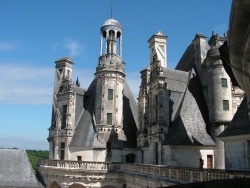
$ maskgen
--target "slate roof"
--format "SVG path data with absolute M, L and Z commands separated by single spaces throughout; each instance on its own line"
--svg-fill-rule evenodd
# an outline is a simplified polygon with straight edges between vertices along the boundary
M 76 103 L 76 109 L 78 109 L 78 113 L 79 115 L 80 116 L 76 117 L 75 126 L 76 126 L 74 135 L 70 144 L 70 147 L 93 147 L 93 143 L 95 134 L 93 119 L 92 115 L 94 110 L 95 102 L 95 88 L 96 80 L 94 79 L 91 84 L 87 93 L 86 93 L 84 97 L 84 103 L 81 108 L 81 104 L 77 102 Z
M 163 70 L 163 76 L 166 77 L 167 85 L 168 89 L 172 91 L 181 92 L 185 92 L 185 90 L 187 83 L 189 79 L 189 73 L 183 71 L 167 69 L 165 67 Z
M 171 122 L 173 122 L 179 115 L 180 111 L 184 96 L 185 96 L 185 93 L 183 92 L 179 92 L 171 91 L 170 93 L 170 97 L 169 106 L 170 112 Z
M 0 149 L 0 187 L 39 187 L 39 185 L 34 172 L 32 169 L 25 150 L 7 149 Z
M 72 85 L 72 88 L 75 93 L 80 95 L 84 95 L 85 94 L 85 90 L 84 89 L 79 87 L 75 85 Z
M 171 117 L 170 128 L 169 132 L 166 136 L 164 143 L 166 145 L 199 145 L 214 146 L 215 144 L 210 135 L 209 124 L 208 126 L 209 119 L 209 115 L 208 107 L 206 103 L 202 89 L 201 82 L 199 77 L 197 73 L 197 69 L 195 63 L 195 50 L 192 42 L 187 48 L 179 62 L 176 67 L 172 72 L 175 76 L 170 77 L 175 77 L 178 81 L 172 82 L 169 78 L 170 100 L 170 113 Z M 195 39 L 198 37 L 206 38 L 203 34 L 196 34 Z M 208 44 L 205 48 L 209 49 Z M 166 71 L 166 77 L 168 74 Z
M 168 134 L 167 134 L 163 144 L 166 145 L 199 145 L 214 146 L 215 144 L 212 139 L 210 135 L 208 134 L 206 120 L 209 117 L 205 117 L 205 113 L 201 111 L 207 111 L 206 107 L 201 108 L 205 104 L 205 100 L 203 96 L 202 92 L 199 91 L 199 78 L 196 76 L 194 71 L 189 73 L 190 77 L 189 81 L 184 88 L 187 89 L 181 93 L 171 91 L 170 96 L 170 102 L 172 101 L 173 105 L 171 110 L 170 108 L 171 117 L 172 123 L 171 121 L 170 130 Z
M 178 116 L 184 94 L 185 91 L 189 80 L 189 74 L 190 73 L 177 70 L 173 70 L 165 68 L 163 70 L 163 76 L 166 77 L 167 84 L 167 88 L 171 91 L 170 94 L 170 111 L 171 121 L 174 121 L 176 118 Z
M 96 136 L 95 125 L 93 116 L 94 112 L 95 100 L 95 90 L 96 80 L 94 79 L 84 97 L 84 104 L 79 116 L 76 120 L 76 126 L 74 135 L 70 144 L 70 147 L 103 147 L 107 145 L 98 141 Z M 124 82 L 123 101 L 123 129 L 127 139 L 128 140 L 123 143 L 124 147 L 136 147 L 136 139 L 138 120 L 138 112 L 136 103 L 134 98 L 130 90 L 126 81 Z
M 242 100 L 241 104 L 238 109 L 229 125 L 227 127 L 218 137 L 222 137 L 235 136 L 239 135 L 250 134 L 250 122 L 248 114 L 247 103 L 247 99 L 246 97 Z
M 193 40 L 195 40 L 197 38 L 208 38 L 201 33 L 196 33 L 196 34 Z
M 195 52 L 193 43 L 191 44 L 190 44 L 184 53 L 180 60 L 175 69 L 178 70 L 186 71 L 186 72 L 190 71 L 193 67 L 195 60 Z
M 127 148 L 133 148 L 137 147 L 137 136 L 138 118 L 138 108 L 133 95 L 128 85 L 126 79 L 124 83 L 123 98 L 123 129 L 127 139 L 127 141 L 123 143 L 124 147 Z

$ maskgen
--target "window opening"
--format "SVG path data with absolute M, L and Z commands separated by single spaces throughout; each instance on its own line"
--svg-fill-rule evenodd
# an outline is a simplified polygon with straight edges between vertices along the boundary
M 229 100 L 223 100 L 223 110 L 224 110 L 228 111 L 229 109 Z
M 107 113 L 107 125 L 112 125 L 112 113 Z
M 113 100 L 113 89 L 108 89 L 108 100 Z
M 67 117 L 66 119 L 67 115 L 67 105 L 63 105 L 63 109 L 62 118 L 62 128 L 65 128 L 66 127 L 67 119 L 66 121 Z
M 228 87 L 227 80 L 226 78 L 221 78 L 221 86 L 227 88 Z

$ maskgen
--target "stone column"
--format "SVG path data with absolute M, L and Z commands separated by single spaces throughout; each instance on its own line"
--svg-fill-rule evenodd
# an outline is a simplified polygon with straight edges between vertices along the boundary
M 120 54 L 119 54 L 122 58 L 122 33 L 120 36 L 120 45 L 119 46 L 120 50 Z
M 59 148 L 58 143 L 58 138 L 55 138 L 55 142 L 54 151 L 54 159 L 57 160 L 59 159 L 58 152 Z
M 100 57 L 103 53 L 103 39 L 102 32 L 101 32 L 100 45 Z
M 71 138 L 67 137 L 65 140 L 65 160 L 70 160 L 70 156 L 69 147 L 68 147 L 71 141 Z
M 50 141 L 49 144 L 49 159 L 54 159 L 54 154 L 53 156 L 54 152 L 54 145 L 53 141 Z

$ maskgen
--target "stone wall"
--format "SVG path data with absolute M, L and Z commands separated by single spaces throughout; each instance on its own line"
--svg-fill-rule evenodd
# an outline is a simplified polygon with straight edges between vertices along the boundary
M 250 170 L 250 165 L 249 167 L 250 160 L 249 145 L 250 143 L 246 141 L 229 141 L 225 142 L 225 155 L 226 169 L 231 170 Z
M 163 159 L 162 164 L 170 166 L 183 167 L 188 167 L 199 168 L 199 159 L 202 158 L 204 162 L 204 168 L 207 168 L 207 155 L 211 155 L 214 156 L 214 148 L 212 147 L 206 147 L 192 146 L 194 147 L 188 146 L 163 146 Z

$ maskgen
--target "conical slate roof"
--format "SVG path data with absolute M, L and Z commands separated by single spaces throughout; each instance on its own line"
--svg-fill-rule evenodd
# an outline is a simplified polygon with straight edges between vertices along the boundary
M 175 83 L 171 84 L 175 85 L 182 80 L 183 84 L 180 88 L 176 87 L 170 88 L 171 92 L 170 96 L 170 106 L 171 124 L 169 133 L 166 135 L 166 139 L 164 141 L 164 145 L 179 145 L 214 146 L 215 144 L 211 137 L 207 132 L 207 126 L 205 120 L 209 119 L 206 116 L 207 110 L 204 106 L 205 100 L 202 96 L 201 90 L 199 86 L 199 78 L 195 75 L 194 71 L 189 72 L 188 80 L 184 81 L 186 80 L 188 74 L 179 74 L 176 70 L 172 72 L 175 74 Z M 169 80 L 169 82 L 173 82 L 173 80 Z
M 76 119 L 76 126 L 74 135 L 70 144 L 70 147 L 106 147 L 106 143 L 102 143 L 98 141 L 94 123 L 94 117 L 95 97 L 96 89 L 95 85 L 97 81 L 94 79 L 84 97 L 84 107 L 81 111 L 78 119 Z M 138 115 L 137 106 L 134 98 L 132 94 L 126 81 L 124 82 L 123 101 L 123 127 L 124 133 L 128 141 L 124 141 L 124 147 L 132 148 L 136 147 L 136 140 Z

